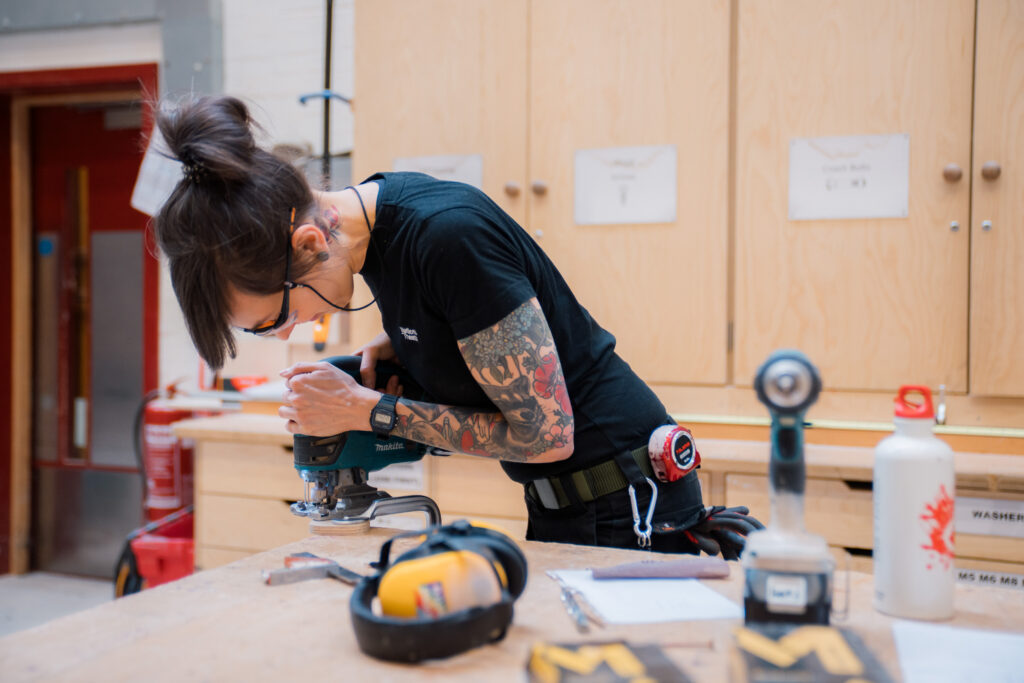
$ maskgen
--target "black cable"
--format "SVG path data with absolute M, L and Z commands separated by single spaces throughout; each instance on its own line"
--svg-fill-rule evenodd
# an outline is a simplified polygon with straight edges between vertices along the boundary
M 295 282 L 291 286 L 297 287 L 302 287 L 310 290 L 326 303 L 339 310 L 349 312 L 355 312 L 363 310 L 376 303 L 376 296 L 367 304 L 360 307 L 354 308 L 339 306 L 328 299 L 312 286 L 304 283 Z M 383 256 L 380 251 L 380 247 L 373 240 L 373 229 L 370 225 L 368 214 L 361 196 L 356 188 L 352 186 L 347 186 L 344 190 L 352 189 L 355 194 L 361 207 L 368 230 L 370 234 L 370 242 L 373 243 L 378 258 L 383 266 Z

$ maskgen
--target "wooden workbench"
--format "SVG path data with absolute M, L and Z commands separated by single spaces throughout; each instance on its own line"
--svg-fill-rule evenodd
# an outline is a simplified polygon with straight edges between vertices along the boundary
M 605 566 L 652 557 L 649 553 L 531 542 L 522 543 L 530 565 L 528 586 L 516 604 L 514 624 L 503 641 L 448 659 L 417 665 L 398 665 L 370 659 L 358 650 L 347 612 L 351 587 L 328 578 L 274 587 L 263 585 L 260 570 L 280 567 L 286 554 L 304 550 L 334 559 L 364 574 L 389 531 L 375 528 L 369 535 L 353 537 L 312 537 L 0 639 L 0 676 L 4 681 L 49 680 L 219 681 L 223 680 L 470 681 L 521 681 L 530 646 L 537 641 L 559 642 L 600 641 L 622 638 L 638 643 L 657 642 L 696 681 L 726 681 L 732 629 L 740 620 L 697 621 L 596 629 L 588 636 L 577 635 L 560 602 L 557 584 L 545 574 L 545 570 Z M 1024 591 L 990 587 L 957 585 L 955 626 L 1024 632 Z M 891 633 L 891 619 L 871 609 L 872 580 L 869 574 L 851 573 L 851 616 L 843 623 L 856 631 L 898 681 L 899 669 Z M 731 578 L 706 583 L 738 603 L 743 588 L 740 567 L 733 563 Z M 837 601 L 841 602 L 846 576 L 840 571 L 836 576 Z

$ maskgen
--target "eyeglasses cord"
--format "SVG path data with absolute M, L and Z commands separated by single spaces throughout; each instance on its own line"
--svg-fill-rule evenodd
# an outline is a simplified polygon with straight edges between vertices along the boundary
M 376 295 L 368 304 L 358 307 L 352 308 L 340 306 L 331 301 L 310 285 L 302 283 L 291 283 L 296 287 L 303 287 L 310 290 L 326 303 L 339 310 L 349 312 L 355 312 L 363 310 L 373 305 L 376 301 Z M 383 262 L 383 258 L 378 245 L 373 242 L 373 229 L 370 225 L 368 214 L 360 194 L 356 188 L 352 186 L 346 186 L 344 190 L 352 189 L 356 196 L 362 210 L 366 224 L 371 236 L 369 241 L 373 243 L 379 259 Z

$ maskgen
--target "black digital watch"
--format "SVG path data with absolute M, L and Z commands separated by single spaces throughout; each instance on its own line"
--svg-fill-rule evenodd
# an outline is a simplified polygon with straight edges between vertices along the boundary
M 397 417 L 396 412 L 397 396 L 385 393 L 370 413 L 370 425 L 373 432 L 378 438 L 383 440 L 388 438 L 396 423 Z

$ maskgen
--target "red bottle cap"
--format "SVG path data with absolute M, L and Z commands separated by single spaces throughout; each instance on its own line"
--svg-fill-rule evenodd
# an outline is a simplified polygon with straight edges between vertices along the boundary
M 906 385 L 899 389 L 898 397 L 894 399 L 895 405 L 895 416 L 901 418 L 934 419 L 934 413 L 930 388 L 922 386 Z M 907 395 L 916 393 L 922 396 L 922 403 L 915 403 L 908 400 Z

